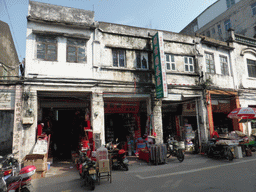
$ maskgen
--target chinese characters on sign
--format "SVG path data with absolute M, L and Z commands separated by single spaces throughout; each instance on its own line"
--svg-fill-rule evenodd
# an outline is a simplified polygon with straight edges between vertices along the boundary
M 0 109 L 3 110 L 9 110 L 14 109 L 14 92 L 4 92 L 4 90 L 3 90 L 1 91 L 0 92 Z
M 153 56 L 155 73 L 156 91 L 156 97 L 159 98 L 167 97 L 168 93 L 167 85 L 167 81 L 165 67 L 164 47 L 163 44 L 163 33 L 158 31 L 152 39 L 153 45 Z

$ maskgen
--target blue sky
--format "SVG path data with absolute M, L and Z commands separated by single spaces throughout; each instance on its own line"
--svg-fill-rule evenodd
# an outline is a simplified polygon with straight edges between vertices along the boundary
M 94 11 L 95 13 L 95 21 L 101 21 L 134 26 L 148 28 L 178 32 L 180 31 L 210 5 L 218 0 L 144 0 L 35 0 L 41 2 L 58 5 L 82 9 Z M 28 13 L 28 6 L 29 0 L 0 0 L 0 20 L 8 23 L 11 29 L 16 48 L 20 62 L 25 56 L 26 32 L 26 17 Z

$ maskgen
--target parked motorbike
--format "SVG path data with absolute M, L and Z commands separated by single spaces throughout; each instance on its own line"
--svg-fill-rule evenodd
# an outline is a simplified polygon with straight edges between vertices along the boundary
M 169 138 L 167 140 L 167 158 L 171 157 L 169 156 L 173 156 L 177 157 L 177 159 L 181 162 L 183 162 L 184 158 L 184 150 L 185 150 L 183 146 L 181 146 L 179 142 L 169 135 Z
M 233 161 L 234 157 L 233 151 L 235 151 L 230 146 L 226 145 L 216 145 L 216 141 L 215 139 L 211 139 L 210 141 L 209 139 L 208 145 L 208 149 L 207 156 L 210 157 L 217 157 L 227 159 L 229 161 Z
M 6 162 L 8 162 L 10 155 L 5 158 L 1 158 L 3 159 L 0 164 L 0 191 L 5 192 L 28 192 L 33 191 L 31 183 L 31 176 L 35 173 L 36 169 L 36 167 L 32 165 L 23 167 L 16 176 L 14 175 L 15 165 L 15 164 L 7 166 L 6 167 Z
M 117 170 L 122 170 L 127 171 L 129 170 L 128 165 L 129 161 L 126 157 L 126 151 L 122 149 L 120 149 L 120 143 L 116 143 L 114 144 L 111 142 L 110 142 L 106 144 L 107 150 L 108 148 L 110 155 L 111 153 L 112 165 L 112 169 Z M 116 142 L 118 141 L 117 139 Z
M 80 151 L 80 155 L 78 160 L 79 168 L 79 172 L 80 176 L 84 179 L 84 184 L 85 186 L 89 186 L 90 190 L 94 190 L 95 188 L 95 183 L 97 180 L 96 162 L 91 160 L 91 159 L 87 157 L 87 151 Z
M 8 169 L 4 172 L 5 177 L 8 177 L 12 175 L 13 176 L 17 176 L 19 172 L 20 168 L 20 166 L 19 161 L 13 156 L 19 152 L 15 152 L 17 153 L 9 154 L 4 156 L 0 156 L 0 164 L 1 164 L 3 169 L 10 168 Z

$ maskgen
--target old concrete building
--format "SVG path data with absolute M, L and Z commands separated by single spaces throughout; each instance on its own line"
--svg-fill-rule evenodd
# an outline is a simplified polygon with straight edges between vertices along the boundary
M 11 153 L 12 151 L 13 143 L 17 143 L 20 141 L 12 138 L 16 137 L 13 133 L 21 126 L 18 120 L 15 124 L 13 119 L 19 119 L 19 116 L 21 108 L 19 100 L 21 99 L 21 86 L 19 80 L 19 61 L 17 53 L 14 44 L 10 29 L 7 23 L 0 21 L 0 82 L 0 148 L 1 154 Z
M 53 144 L 57 146 L 56 155 L 64 154 L 70 157 L 70 152 L 75 149 L 79 138 L 80 131 L 79 127 L 92 127 L 97 147 L 117 138 L 121 141 L 127 141 L 128 138 L 136 140 L 145 134 L 155 135 L 157 144 L 164 142 L 169 134 L 177 135 L 185 139 L 185 132 L 184 128 L 188 123 L 194 130 L 199 132 L 201 142 L 206 142 L 214 128 L 214 119 L 218 119 L 218 113 L 225 114 L 240 104 L 237 98 L 239 82 L 236 77 L 241 73 L 234 68 L 238 65 L 235 58 L 238 53 L 234 51 L 239 45 L 233 40 L 233 45 L 202 36 L 190 36 L 169 32 L 102 22 L 94 21 L 94 12 L 30 1 L 27 21 L 26 64 L 24 82 L 22 119 L 23 129 L 18 131 L 17 135 L 22 133 L 22 143 L 23 147 L 21 157 L 31 152 L 36 140 L 37 123 L 41 121 L 45 123 L 44 131 L 52 134 Z M 162 73 L 166 81 L 166 97 L 158 99 L 155 77 L 153 43 L 156 34 L 161 35 L 163 49 L 161 58 L 164 65 Z M 241 129 L 236 121 L 227 123 L 229 130 Z
M 205 36 L 214 38 L 223 41 L 228 41 L 229 33 L 228 29 L 230 28 L 234 29 L 235 33 L 247 37 L 254 38 L 256 33 L 255 17 L 256 17 L 256 0 L 218 0 L 210 6 L 197 17 L 183 29 L 180 33 L 184 34 L 193 35 L 196 33 L 198 33 Z

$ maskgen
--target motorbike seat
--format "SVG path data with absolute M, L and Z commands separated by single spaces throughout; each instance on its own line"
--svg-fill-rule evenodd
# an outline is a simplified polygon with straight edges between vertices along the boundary
M 13 183 L 18 181 L 22 179 L 22 177 L 20 176 L 12 176 L 8 178 L 7 178 L 6 182 L 8 187 L 10 183 Z

